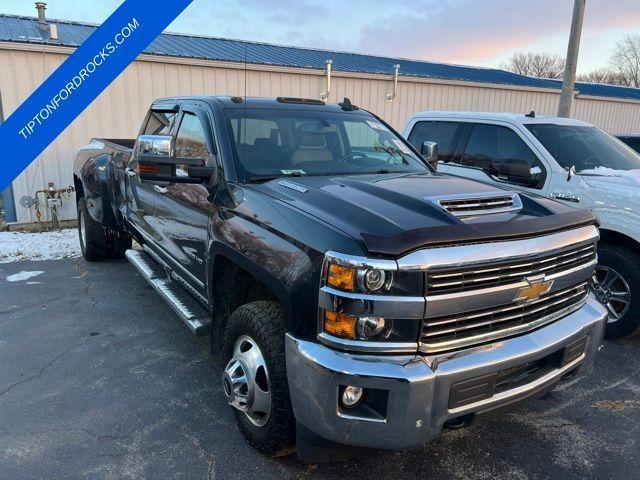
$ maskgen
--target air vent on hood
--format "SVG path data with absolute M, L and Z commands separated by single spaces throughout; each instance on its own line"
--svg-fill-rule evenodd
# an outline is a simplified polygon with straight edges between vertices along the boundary
M 522 204 L 520 197 L 517 193 L 509 192 L 500 193 L 498 192 L 491 192 L 489 193 L 476 193 L 469 195 L 451 195 L 427 198 L 431 201 L 455 216 L 469 216 L 500 213 L 521 210 Z

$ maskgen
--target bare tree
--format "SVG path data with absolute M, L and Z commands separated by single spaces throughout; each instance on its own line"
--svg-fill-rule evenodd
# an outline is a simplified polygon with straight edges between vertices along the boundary
M 640 34 L 627 34 L 620 40 L 616 42 L 610 62 L 611 67 L 623 78 L 624 85 L 636 87 L 640 87 Z
M 578 81 L 592 83 L 596 83 L 612 85 L 628 85 L 623 75 L 609 68 L 601 68 L 578 76 Z
M 509 60 L 503 63 L 500 67 L 506 70 L 514 72 L 519 74 L 537 77 L 557 79 L 562 78 L 564 70 L 565 60 L 561 55 L 553 54 L 542 52 L 515 52 Z

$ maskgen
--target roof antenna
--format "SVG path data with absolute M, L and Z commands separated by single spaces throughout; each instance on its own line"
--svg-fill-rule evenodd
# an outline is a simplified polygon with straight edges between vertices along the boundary
M 345 97 L 344 98 L 343 102 L 337 104 L 343 109 L 341 110 L 350 111 L 358 110 L 358 107 L 352 104 L 349 98 Z
M 525 116 L 531 118 L 535 118 L 535 113 L 533 110 L 531 111 L 527 114 L 525 114 Z

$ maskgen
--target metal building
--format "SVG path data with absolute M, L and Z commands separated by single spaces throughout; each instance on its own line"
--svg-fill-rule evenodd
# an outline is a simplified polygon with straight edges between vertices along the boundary
M 412 112 L 424 110 L 456 110 L 530 112 L 552 115 L 556 114 L 562 82 L 523 76 L 500 70 L 266 44 L 168 33 L 160 36 L 58 138 L 13 182 L 12 189 L 4 192 L 7 220 L 21 223 L 37 221 L 34 207 L 23 207 L 18 200 L 25 195 L 32 196 L 51 182 L 56 189 L 72 185 L 72 161 L 76 150 L 94 137 L 133 138 L 152 99 L 165 96 L 200 94 L 317 97 L 327 92 L 327 61 L 331 60 L 331 80 L 327 101 L 338 101 L 347 96 L 356 104 L 381 116 L 400 131 Z M 0 14 L 0 103 L 6 117 L 95 30 L 96 25 L 59 20 L 49 20 Z M 640 89 L 582 83 L 577 82 L 572 116 L 595 124 L 608 131 L 622 133 L 640 130 Z M 72 196 L 62 199 L 60 219 L 75 219 L 75 203 Z M 399 65 L 397 93 L 394 98 L 395 65 Z M 50 213 L 43 208 L 44 221 Z

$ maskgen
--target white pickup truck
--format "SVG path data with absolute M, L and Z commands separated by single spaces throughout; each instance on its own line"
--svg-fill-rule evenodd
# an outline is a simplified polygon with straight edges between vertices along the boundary
M 599 262 L 592 284 L 596 297 L 609 310 L 609 321 L 605 337 L 610 338 L 629 336 L 640 331 L 640 156 L 622 142 L 590 124 L 578 120 L 529 114 L 450 112 L 423 112 L 412 115 L 403 134 L 416 148 L 433 157 L 440 172 L 487 182 L 552 198 L 595 213 L 601 225 L 601 240 L 598 248 Z M 433 152 L 435 141 L 438 152 Z

